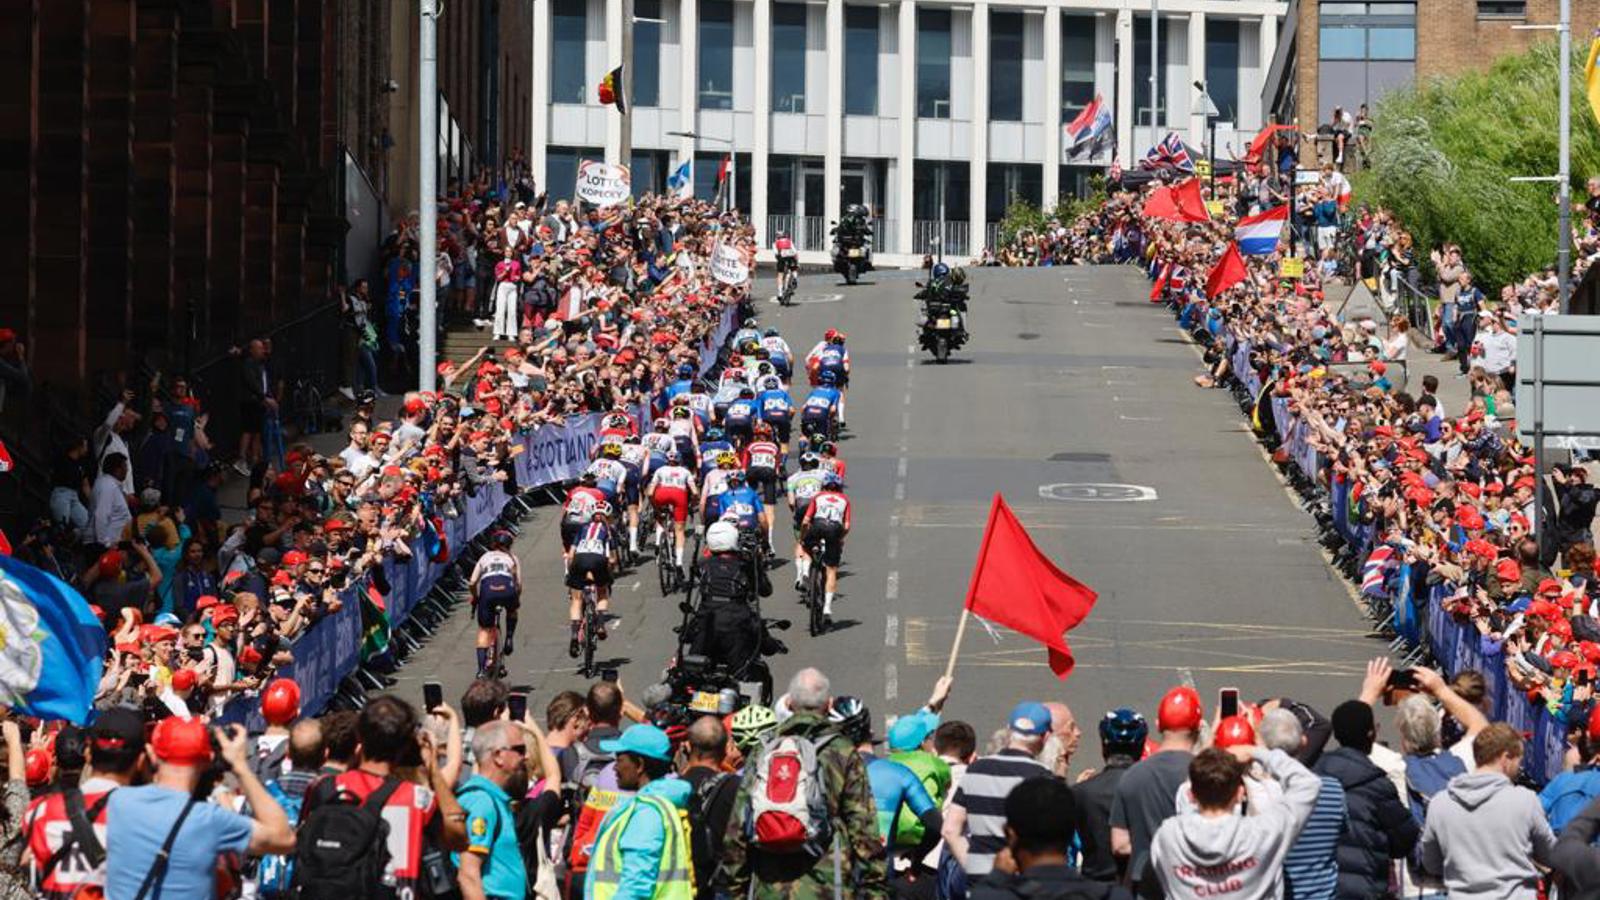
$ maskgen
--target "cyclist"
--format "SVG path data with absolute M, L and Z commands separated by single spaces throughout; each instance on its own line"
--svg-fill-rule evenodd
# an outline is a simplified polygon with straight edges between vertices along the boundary
M 509 552 L 513 539 L 509 531 L 498 529 L 489 536 L 490 549 L 479 557 L 469 577 L 469 587 L 474 600 L 478 626 L 476 646 L 477 677 L 484 678 L 496 675 L 487 671 L 488 656 L 497 639 L 497 612 L 503 607 L 506 611 L 506 631 L 502 654 L 507 657 L 511 656 L 520 605 L 521 583 L 519 560 Z
M 675 440 L 669 432 L 670 422 L 665 418 L 656 418 L 652 424 L 652 430 L 642 436 L 641 441 L 648 451 L 648 463 L 645 473 L 647 478 L 666 463 L 667 454 L 679 452 Z
M 754 532 L 758 527 L 763 537 L 770 534 L 771 518 L 758 492 L 749 485 L 746 474 L 743 470 L 736 467 L 728 471 L 725 478 L 726 488 L 708 502 L 709 520 L 720 520 L 731 516 L 736 518 L 740 529 Z
M 789 476 L 786 483 L 786 500 L 792 512 L 795 543 L 794 557 L 796 564 L 795 590 L 800 590 L 809 571 L 810 560 L 805 550 L 802 539 L 802 521 L 812 498 L 821 492 L 825 473 L 820 468 L 820 460 L 814 453 L 801 454 L 799 461 L 799 470 Z
M 786 232 L 779 231 L 774 242 L 774 251 L 779 282 L 779 293 L 782 297 L 790 292 L 792 283 L 798 280 L 798 251 L 793 242 Z M 780 302 L 777 297 L 773 302 Z
M 603 500 L 595 506 L 589 523 L 583 527 L 573 542 L 571 561 L 567 571 L 566 584 L 570 591 L 569 618 L 570 627 L 569 656 L 575 659 L 581 651 L 579 636 L 582 611 L 582 593 L 585 588 L 592 585 L 596 593 L 596 607 L 600 620 L 600 626 L 595 636 L 602 641 L 606 636 L 606 624 L 609 617 L 609 598 L 616 547 L 610 524 L 612 506 Z
M 694 376 L 695 372 L 694 367 L 688 363 L 682 363 L 677 368 L 676 373 L 677 379 L 669 384 L 664 390 L 661 399 L 663 403 L 670 405 L 673 400 L 680 395 L 688 394 L 693 388 L 695 384 Z
M 826 472 L 831 472 L 838 476 L 842 484 L 846 479 L 847 464 L 838 454 L 837 443 L 830 441 L 823 441 L 817 448 L 821 468 Z
M 723 417 L 724 430 L 736 448 L 746 445 L 752 438 L 752 428 L 757 419 L 758 410 L 756 402 L 754 389 L 747 385 L 740 388 L 736 399 L 729 404 Z
M 773 428 L 764 421 L 756 423 L 753 433 L 754 439 L 744 448 L 742 462 L 750 485 L 758 494 L 766 506 L 770 507 L 776 504 L 783 465 L 780 445 L 773 441 Z M 772 523 L 770 513 L 768 519 L 768 544 L 772 543 Z
M 627 525 L 630 551 L 635 554 L 639 553 L 640 500 L 645 468 L 649 461 L 650 454 L 638 434 L 631 434 L 622 441 L 619 459 L 626 471 L 623 490 L 627 505 Z
M 776 733 L 779 724 L 775 712 L 769 707 L 759 704 L 752 703 L 732 715 L 729 725 L 729 729 L 735 746 L 744 757 L 748 758 Z
M 876 810 L 880 834 L 885 837 L 886 849 L 893 850 L 893 839 L 903 807 L 924 825 L 921 843 L 910 851 L 909 859 L 921 860 L 939 843 L 942 818 L 938 806 L 914 772 L 902 763 L 873 755 L 870 711 L 860 699 L 847 695 L 833 698 L 828 720 L 856 747 L 866 765 L 870 789 Z M 890 869 L 894 870 L 892 859 Z
M 681 465 L 677 453 L 673 451 L 666 454 L 666 463 L 651 476 L 647 492 L 653 509 L 657 511 L 657 531 L 658 537 L 662 526 L 659 520 L 661 514 L 670 510 L 676 542 L 675 565 L 682 570 L 685 541 L 685 526 L 689 509 L 696 492 L 693 475 L 689 470 Z
M 843 396 L 836 386 L 836 376 L 831 372 L 822 372 L 819 376 L 819 382 L 803 404 L 801 412 L 801 429 L 803 438 L 808 442 L 827 441 Z
M 768 358 L 773 365 L 776 372 L 788 382 L 792 377 L 793 352 L 785 340 L 781 337 L 778 328 L 770 327 L 764 331 L 760 344 L 768 353 Z
M 754 317 L 748 317 L 743 320 L 741 327 L 733 336 L 732 347 L 741 348 L 748 342 L 754 342 L 758 344 L 762 334 L 758 327 L 759 323 Z
M 720 424 L 724 422 L 727 409 L 731 403 L 739 397 L 740 390 L 745 386 L 744 371 L 740 368 L 730 368 L 724 372 L 724 376 L 711 400 L 712 414 L 712 421 Z
M 784 389 L 779 376 L 773 375 L 764 379 L 756 400 L 762 421 L 772 428 L 780 448 L 788 448 L 794 411 L 792 400 Z
M 704 385 L 696 383 L 692 391 L 685 396 L 685 402 L 692 411 L 698 426 L 702 430 L 711 424 L 714 411 L 711 397 L 706 391 Z
M 570 568 L 573 544 L 579 533 L 590 520 L 597 505 L 607 500 L 604 493 L 599 490 L 596 473 L 587 470 L 580 476 L 579 483 L 570 490 L 563 507 L 563 516 L 560 526 L 564 566 Z
M 612 436 L 621 439 L 637 433 L 636 425 L 631 415 L 624 408 L 616 407 L 606 414 L 601 422 L 602 428 L 600 434 L 602 439 Z
M 844 422 L 845 395 L 848 387 L 850 367 L 849 351 L 845 348 L 846 334 L 830 328 L 825 334 L 823 339 L 807 356 L 807 370 L 813 372 L 819 382 L 825 373 L 833 372 L 835 384 L 839 390 L 837 417 L 842 427 Z
M 705 474 L 700 494 L 701 498 L 700 518 L 702 523 L 709 524 L 717 519 L 716 515 L 711 514 L 711 510 L 716 508 L 713 501 L 728 488 L 727 480 L 731 472 L 738 469 L 738 456 L 730 449 L 724 449 L 715 456 L 715 467 Z
M 699 457 L 699 427 L 694 414 L 688 404 L 672 407 L 666 433 L 671 437 L 680 459 L 694 467 Z
M 836 474 L 827 473 L 823 475 L 822 490 L 813 497 L 806 509 L 801 525 L 803 541 L 809 550 L 825 539 L 826 547 L 820 561 L 826 569 L 824 616 L 830 620 L 837 585 L 838 571 L 844 541 L 851 527 L 851 503 L 842 490 L 842 483 Z
M 717 468 L 722 452 L 733 450 L 733 446 L 726 438 L 720 426 L 712 426 L 706 433 L 706 439 L 702 442 L 700 447 L 701 453 L 699 471 L 702 478 L 710 471 Z
M 586 470 L 595 474 L 599 490 L 605 494 L 605 499 L 614 506 L 619 505 L 627 476 L 627 469 L 621 462 L 621 443 L 601 443 L 598 456 Z

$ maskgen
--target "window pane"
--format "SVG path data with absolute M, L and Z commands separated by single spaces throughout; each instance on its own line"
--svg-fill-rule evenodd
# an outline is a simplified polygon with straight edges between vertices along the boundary
M 1134 106 L 1136 124 L 1149 125 L 1152 121 L 1150 105 L 1151 86 L 1150 81 L 1150 16 L 1136 16 L 1134 26 L 1135 37 L 1134 48 Z M 1169 59 L 1170 23 L 1164 19 L 1161 23 L 1158 66 L 1161 77 L 1157 99 L 1159 110 L 1158 124 L 1166 121 L 1166 96 L 1168 88 L 1165 77 Z
M 785 216 L 795 214 L 795 187 L 794 183 L 795 157 L 774 155 L 769 159 L 767 187 L 769 215 Z
M 1415 28 L 1372 28 L 1368 30 L 1369 46 L 1368 59 L 1405 60 L 1413 59 L 1415 55 Z
M 552 103 L 585 103 L 586 41 L 586 0 L 555 0 L 552 11 Z
M 854 115 L 877 115 L 878 92 L 879 9 L 873 6 L 845 6 L 845 73 L 846 113 Z
M 699 7 L 699 107 L 703 109 L 733 109 L 733 7 L 731 0 L 703 0 Z
M 918 32 L 917 55 L 917 113 L 920 118 L 950 118 L 950 106 L 951 12 L 943 9 L 918 9 L 917 14 Z
M 1239 86 L 1240 26 L 1238 20 L 1208 19 L 1206 23 L 1206 89 L 1219 113 L 1221 121 L 1237 123 Z
M 1320 16 L 1341 15 L 1364 15 L 1367 11 L 1367 4 L 1358 2 L 1330 2 L 1319 5 Z
M 1022 85 L 1023 59 L 1023 12 L 992 12 L 989 17 L 990 56 L 989 67 L 989 116 L 992 121 L 1021 121 L 1023 104 Z
M 1061 122 L 1069 122 L 1093 100 L 1095 84 L 1095 19 L 1090 16 L 1062 15 L 1062 63 Z
M 1415 3 L 1372 3 L 1369 9 L 1370 14 L 1376 16 L 1405 16 L 1415 18 Z
M 772 109 L 776 112 L 805 113 L 806 45 L 807 6 L 796 3 L 781 3 L 772 5 L 772 72 Z
M 1366 59 L 1365 40 L 1365 29 L 1352 27 L 1322 27 L 1320 31 L 1320 58 L 1325 59 Z
M 631 89 L 633 105 L 637 107 L 655 107 L 659 105 L 661 24 L 654 22 L 636 21 L 634 31 L 633 70 L 624 75 L 632 79 Z M 635 18 L 640 19 L 662 19 L 661 0 L 635 0 Z

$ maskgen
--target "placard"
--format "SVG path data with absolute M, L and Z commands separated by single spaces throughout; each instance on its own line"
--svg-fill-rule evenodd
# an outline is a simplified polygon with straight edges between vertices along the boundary
M 1304 259 L 1297 257 L 1285 257 L 1280 262 L 1280 277 L 1288 279 L 1298 279 L 1304 276 Z
M 575 192 L 579 200 L 601 207 L 613 206 L 625 202 L 631 194 L 631 177 L 627 166 L 609 164 L 602 161 L 584 160 L 579 164 Z
M 719 282 L 730 285 L 741 285 L 749 281 L 749 268 L 745 263 L 742 255 L 733 245 L 726 243 L 718 243 L 712 253 L 711 266 L 713 277 Z

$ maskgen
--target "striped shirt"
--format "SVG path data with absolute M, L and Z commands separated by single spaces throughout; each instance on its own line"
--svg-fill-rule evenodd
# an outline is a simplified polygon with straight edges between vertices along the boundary
M 1347 812 L 1344 789 L 1338 780 L 1329 776 L 1322 776 L 1320 790 L 1310 815 L 1284 860 L 1284 870 L 1290 900 L 1332 900 L 1336 895 L 1338 868 L 1336 853 L 1338 842 L 1345 829 Z
M 994 858 L 1005 845 L 1005 799 L 1016 785 L 1028 778 L 1049 775 L 1049 770 L 1025 751 L 1007 748 L 994 755 L 973 761 L 961 778 L 951 803 L 963 808 L 967 815 L 966 830 L 969 841 L 966 871 L 969 879 L 975 879 L 989 873 L 993 867 Z

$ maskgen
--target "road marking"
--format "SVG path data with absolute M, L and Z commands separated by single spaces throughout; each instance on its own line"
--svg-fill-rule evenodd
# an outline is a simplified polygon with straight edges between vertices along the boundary
M 908 345 L 907 350 L 907 354 L 914 355 L 918 346 L 914 343 Z
M 899 535 L 896 533 L 891 533 L 888 537 L 887 542 L 886 557 L 890 560 L 897 558 L 899 549 Z
M 1103 370 L 1131 370 L 1137 367 L 1132 366 L 1115 365 L 1103 365 L 1099 367 Z
M 886 628 L 885 645 L 888 647 L 895 647 L 898 643 L 898 616 L 894 613 L 889 613 L 886 617 Z
M 907 406 L 911 405 L 912 395 L 910 391 L 907 391 L 903 397 L 903 405 Z
M 901 456 L 897 462 L 897 477 L 903 480 L 906 476 L 908 467 L 908 461 L 905 456 Z
M 1118 502 L 1134 502 L 1153 501 L 1158 499 L 1156 489 L 1146 486 L 1115 483 L 1058 483 L 1039 486 L 1038 492 L 1040 497 L 1047 500 L 1070 501 Z
M 894 493 L 895 500 L 902 501 L 905 499 L 905 486 L 904 482 L 897 482 Z
M 897 666 L 892 662 L 885 664 L 885 694 L 886 700 L 894 701 L 898 696 L 898 687 Z
M 906 366 L 907 370 L 914 370 L 915 363 L 914 358 L 908 358 L 906 361 Z
M 910 426 L 910 414 L 908 411 L 902 413 L 902 431 L 908 431 Z
M 635 591 L 635 592 L 639 589 L 640 585 L 640 581 L 636 581 L 630 586 L 630 591 Z
M 1119 414 L 1119 418 L 1123 421 L 1136 422 L 1159 422 L 1164 421 L 1159 417 L 1151 417 L 1129 416 Z
M 895 570 L 888 573 L 886 581 L 885 596 L 890 601 L 897 600 L 899 595 L 899 572 Z
M 1108 386 L 1126 386 L 1143 384 L 1142 382 L 1133 380 L 1121 380 L 1105 379 L 1104 383 Z
M 1126 397 L 1113 394 L 1112 398 L 1114 402 L 1153 402 L 1153 398 Z
M 1095 322 L 1084 321 L 1079 324 L 1084 327 L 1095 328 L 1110 328 L 1114 327 L 1112 324 Z

